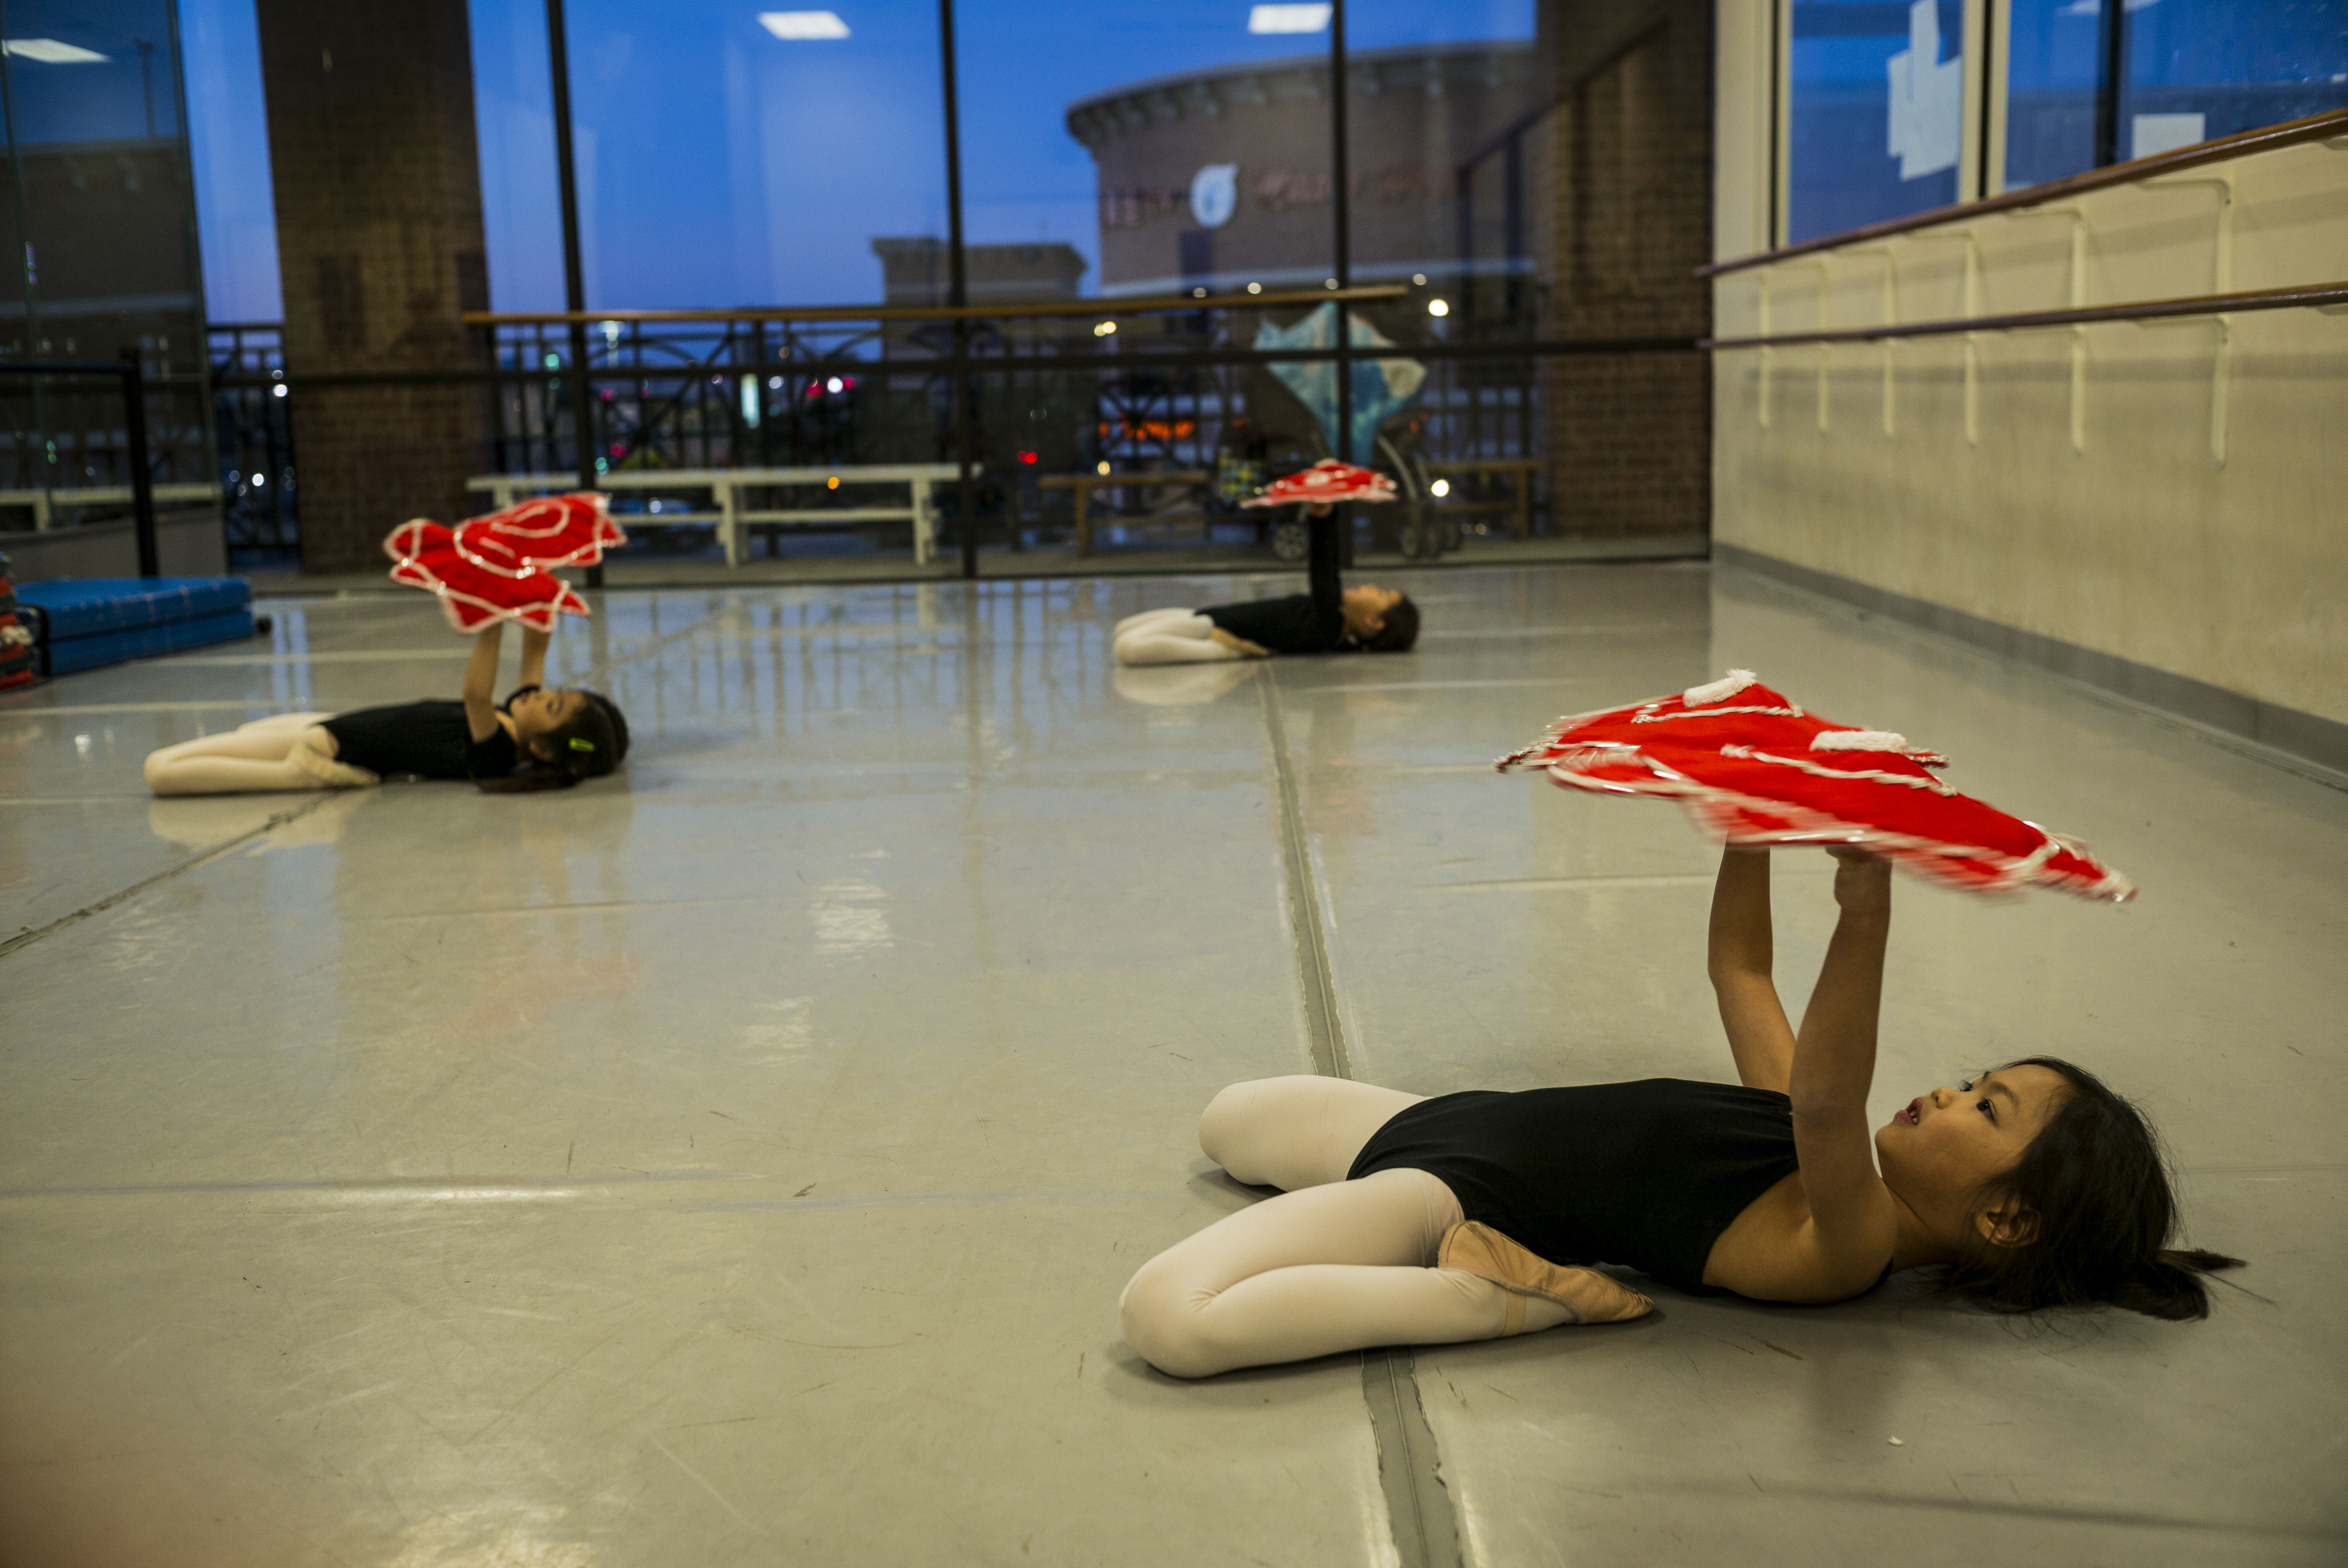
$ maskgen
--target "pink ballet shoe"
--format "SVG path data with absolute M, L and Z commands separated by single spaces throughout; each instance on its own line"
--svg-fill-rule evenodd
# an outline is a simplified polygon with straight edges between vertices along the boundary
M 1467 1222 L 1447 1232 L 1438 1249 L 1438 1266 L 1460 1270 L 1491 1281 L 1510 1293 L 1504 1337 L 1519 1332 L 1524 1319 L 1522 1296 L 1537 1296 L 1568 1309 L 1570 1323 L 1589 1325 L 1631 1320 L 1652 1312 L 1652 1300 L 1591 1268 L 1554 1265 L 1479 1222 Z
M 338 788 L 371 786 L 381 783 L 379 775 L 369 770 L 339 761 L 311 744 L 307 731 L 289 749 L 287 759 L 295 768 L 325 786 Z

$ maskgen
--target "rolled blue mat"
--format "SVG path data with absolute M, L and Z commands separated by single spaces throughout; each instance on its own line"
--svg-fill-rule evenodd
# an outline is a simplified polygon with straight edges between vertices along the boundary
M 57 675 L 252 635 L 250 584 L 236 578 L 194 578 L 53 579 L 17 586 L 18 607 L 34 627 L 43 673 Z

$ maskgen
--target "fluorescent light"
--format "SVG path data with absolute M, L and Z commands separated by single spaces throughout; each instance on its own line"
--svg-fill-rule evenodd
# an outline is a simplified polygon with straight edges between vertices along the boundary
M 1331 4 L 1256 4 L 1251 9 L 1248 28 L 1251 34 L 1310 34 L 1323 31 L 1328 26 L 1332 12 Z
M 778 39 L 788 41 L 830 40 L 849 37 L 851 31 L 836 13 L 828 10 L 768 12 L 759 14 L 758 20 L 770 34 Z
M 50 38 L 30 38 L 0 40 L 0 46 L 7 55 L 54 64 L 102 63 L 108 60 L 108 56 Z

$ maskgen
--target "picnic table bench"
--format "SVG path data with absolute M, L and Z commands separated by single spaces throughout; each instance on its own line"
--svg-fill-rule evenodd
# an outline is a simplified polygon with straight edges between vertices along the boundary
M 713 494 L 716 510 L 629 514 L 623 527 L 716 526 L 728 566 L 740 564 L 745 529 L 757 525 L 911 520 L 916 563 L 928 564 L 934 557 L 937 522 L 936 487 L 957 480 L 960 470 L 954 463 L 686 469 L 626 469 L 600 476 L 597 486 L 609 493 L 706 489 Z M 744 505 L 741 493 L 750 488 L 800 486 L 905 486 L 908 506 L 754 508 Z M 468 478 L 467 489 L 489 494 L 496 508 L 510 507 L 520 495 L 570 491 L 578 488 L 576 473 L 496 473 Z
M 126 486 L 0 489 L 0 507 L 22 507 L 33 510 L 36 530 L 47 531 L 52 526 L 55 508 L 130 504 L 134 497 L 131 487 Z M 155 501 L 218 500 L 221 493 L 219 485 L 208 482 L 160 483 L 150 487 Z
M 1076 554 L 1083 559 L 1091 553 L 1090 498 L 1097 490 L 1117 488 L 1152 488 L 1169 486 L 1194 486 L 1210 483 L 1214 476 L 1200 469 L 1115 473 L 1107 475 L 1055 475 L 1043 477 L 1038 482 L 1041 487 L 1073 491 L 1076 511 Z
M 1513 510 L 1517 538 L 1529 538 L 1531 530 L 1532 475 L 1544 465 L 1540 458 L 1474 458 L 1427 462 L 1423 466 L 1430 476 L 1461 475 L 1471 476 L 1481 473 L 1506 473 L 1513 476 L 1513 503 L 1441 502 L 1437 505 L 1450 511 L 1481 511 Z

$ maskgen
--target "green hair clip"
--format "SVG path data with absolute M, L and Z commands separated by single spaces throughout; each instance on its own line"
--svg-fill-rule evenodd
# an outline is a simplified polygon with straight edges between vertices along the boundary
M 572 737 L 568 743 L 570 750 L 591 753 L 595 750 L 593 743 L 586 739 L 579 737 Z

